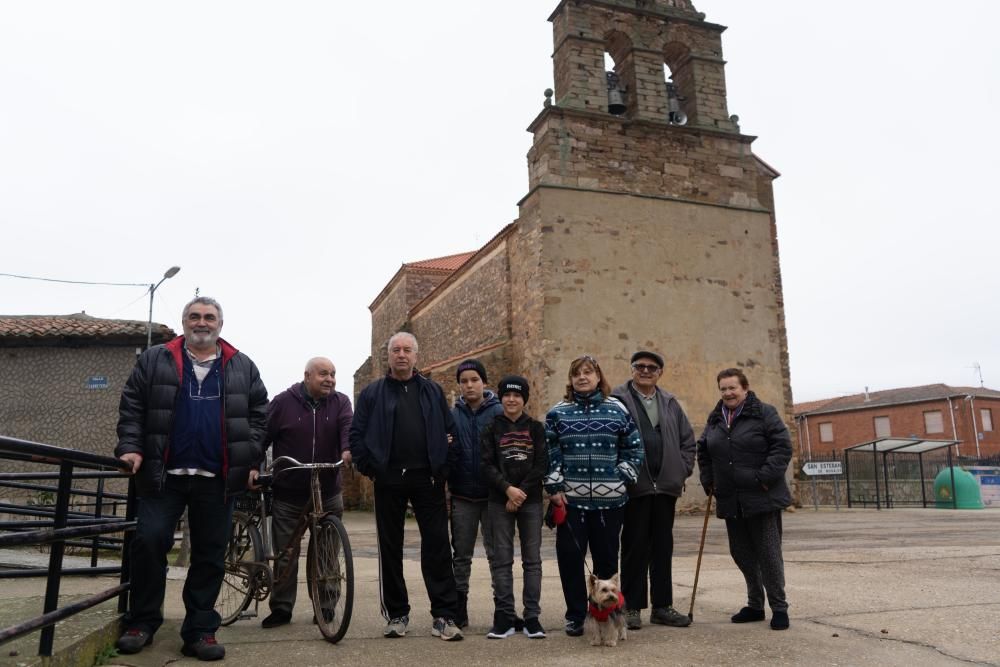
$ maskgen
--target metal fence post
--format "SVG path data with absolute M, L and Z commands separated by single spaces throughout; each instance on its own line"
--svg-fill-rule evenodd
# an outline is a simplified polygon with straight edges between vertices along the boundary
M 57 609 L 61 579 L 62 564 L 65 546 L 63 541 L 53 542 L 50 548 L 49 566 L 43 612 L 48 613 Z M 73 464 L 65 461 L 60 464 L 59 484 L 55 508 L 54 525 L 55 530 L 66 527 L 72 484 Z M 39 644 L 39 656 L 51 656 L 54 638 L 55 626 L 50 625 L 42 629 Z

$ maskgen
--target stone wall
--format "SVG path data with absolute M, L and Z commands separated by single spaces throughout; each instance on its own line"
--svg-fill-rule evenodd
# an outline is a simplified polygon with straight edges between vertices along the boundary
M 508 280 L 508 261 L 506 244 L 502 241 L 489 252 L 461 270 L 456 277 L 412 314 L 412 330 L 419 343 L 419 368 L 427 368 L 455 358 L 457 362 L 468 352 L 509 340 L 510 294 Z
M 605 190 L 764 210 L 758 164 L 750 149 L 751 137 L 702 131 L 651 121 L 622 121 L 606 114 L 594 114 L 552 107 L 537 118 L 531 128 L 536 135 L 529 153 L 529 189 L 543 184 Z
M 116 430 L 120 392 L 135 363 L 137 347 L 133 344 L 116 346 L 90 345 L 79 347 L 30 346 L 0 348 L 0 434 L 21 439 L 111 456 L 117 443 Z M 9 472 L 57 471 L 57 466 L 3 460 L 2 468 Z M 88 389 L 88 378 L 96 376 L 107 378 L 107 387 Z M 0 496 L 13 497 L 10 489 L 0 489 Z M 124 483 L 115 482 L 113 490 L 124 491 Z
M 408 326 L 409 311 L 447 278 L 450 273 L 445 271 L 424 271 L 404 267 L 399 278 L 387 293 L 383 294 L 372 309 L 372 347 L 371 352 L 372 374 L 368 379 L 382 375 L 387 370 L 385 345 L 393 334 Z

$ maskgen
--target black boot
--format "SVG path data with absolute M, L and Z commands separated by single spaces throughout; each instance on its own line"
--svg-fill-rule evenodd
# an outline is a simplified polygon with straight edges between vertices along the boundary
M 456 612 L 455 624 L 461 629 L 465 629 L 469 624 L 467 607 L 468 599 L 468 593 L 459 591 Z

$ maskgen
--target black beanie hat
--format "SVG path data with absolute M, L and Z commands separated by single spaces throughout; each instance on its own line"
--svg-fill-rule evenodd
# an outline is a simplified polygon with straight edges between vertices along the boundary
M 523 377 L 515 375 L 510 375 L 503 378 L 498 385 L 497 391 L 501 399 L 506 393 L 515 392 L 521 395 L 526 404 L 529 398 L 529 382 Z
M 486 370 L 482 363 L 475 359 L 467 359 L 459 364 L 456 371 L 456 381 L 459 381 L 462 372 L 471 370 L 476 371 L 484 384 L 488 382 Z

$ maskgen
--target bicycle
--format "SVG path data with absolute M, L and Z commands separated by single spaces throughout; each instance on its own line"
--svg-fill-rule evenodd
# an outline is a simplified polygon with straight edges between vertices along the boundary
M 222 625 L 229 625 L 240 619 L 256 617 L 260 602 L 268 598 L 274 582 L 282 582 L 288 571 L 275 571 L 281 558 L 298 559 L 302 537 L 307 529 L 311 532 L 307 553 L 309 591 L 316 622 L 324 638 L 332 643 L 340 641 L 347 631 L 352 613 L 354 585 L 353 562 L 348 534 L 342 522 L 336 515 L 323 511 L 319 472 L 339 468 L 344 463 L 302 463 L 286 455 L 276 459 L 258 481 L 263 490 L 248 493 L 233 513 L 232 528 L 226 555 L 224 582 L 215 606 L 222 619 Z M 269 528 L 270 482 L 275 476 L 292 470 L 309 470 L 312 501 L 303 509 L 287 547 L 277 557 L 273 552 Z M 275 466 L 284 462 L 291 465 L 275 471 Z M 255 603 L 253 611 L 248 611 L 251 603 Z

